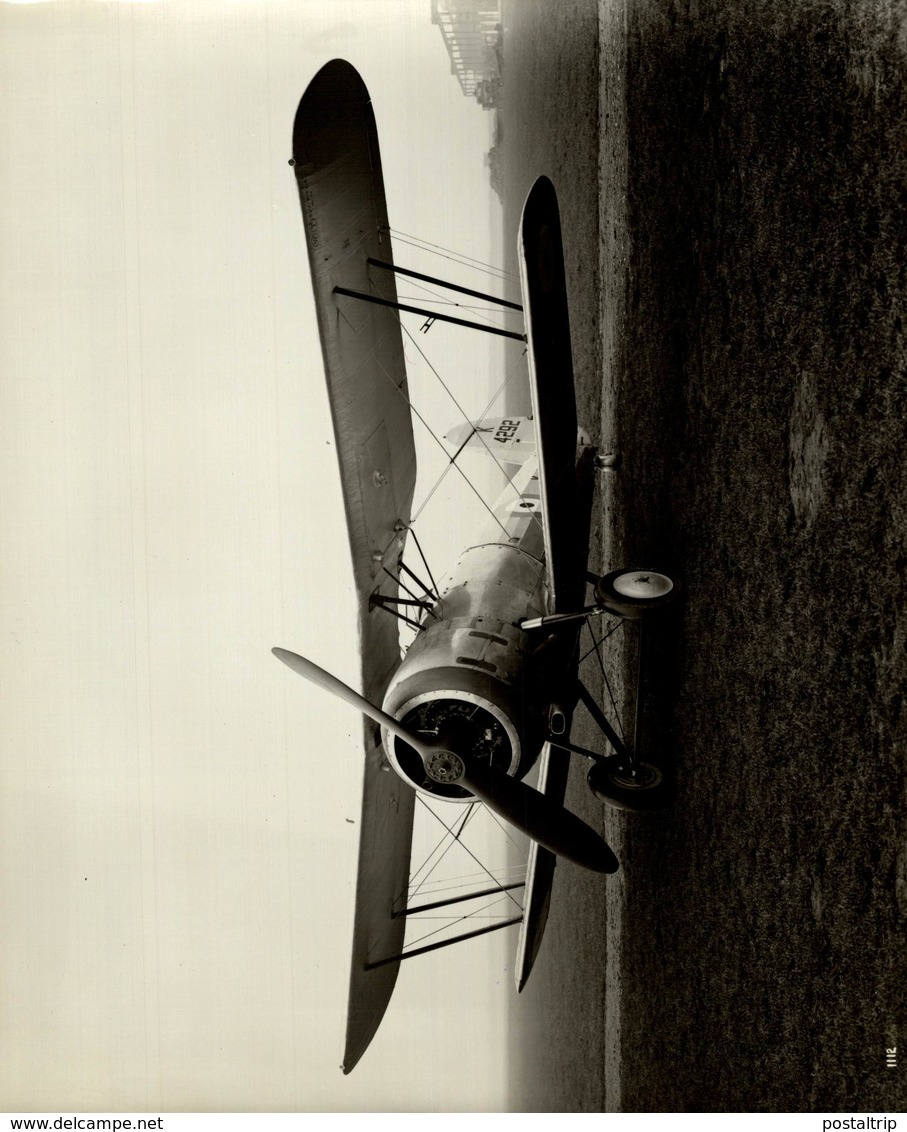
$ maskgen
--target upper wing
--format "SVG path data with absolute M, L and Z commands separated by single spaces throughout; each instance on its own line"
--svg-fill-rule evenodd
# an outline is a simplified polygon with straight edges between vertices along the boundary
M 555 190 L 550 180 L 541 176 L 534 184 L 525 201 L 521 221 L 519 243 L 521 278 L 529 348 L 528 356 L 533 415 L 536 428 L 542 503 L 541 508 L 552 612 L 572 612 L 582 607 L 585 588 L 585 566 L 588 549 L 588 463 L 577 465 L 577 423 L 570 330 L 559 211 Z
M 293 151 L 336 442 L 359 609 L 362 690 L 367 699 L 380 704 L 389 680 L 400 659 L 397 621 L 379 608 L 370 609 L 369 596 L 380 587 L 386 595 L 396 596 L 396 584 L 385 571 L 396 573 L 406 532 L 396 526 L 409 521 L 417 470 L 399 320 L 391 310 L 334 295 L 336 285 L 396 298 L 393 273 L 369 270 L 368 257 L 392 262 L 380 156 L 369 94 L 358 72 L 343 60 L 334 60 L 319 71 L 301 99 L 294 124 Z M 415 794 L 389 769 L 372 723 L 365 720 L 363 738 L 366 755 L 347 1035 L 344 1069 L 348 1073 L 365 1050 L 383 1016 L 397 977 L 399 961 L 377 966 L 370 965 L 402 951 L 405 917 L 394 917 L 407 891 Z
M 369 614 L 368 597 L 397 565 L 406 533 L 394 527 L 409 520 L 417 469 L 400 325 L 394 311 L 333 294 L 337 285 L 396 299 L 393 273 L 369 267 L 369 257 L 392 263 L 383 181 L 375 124 L 367 89 L 355 69 L 343 60 L 334 60 L 319 71 L 301 99 L 294 124 L 293 149 L 342 483 L 355 580 L 361 605 L 362 647 L 366 670 L 365 693 L 370 699 L 380 693 L 399 657 L 396 624 L 378 609 Z

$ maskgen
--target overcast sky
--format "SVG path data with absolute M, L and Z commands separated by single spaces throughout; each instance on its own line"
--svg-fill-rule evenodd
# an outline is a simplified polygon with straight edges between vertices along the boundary
M 486 261 L 501 262 L 499 222 L 484 166 L 491 118 L 461 93 L 427 0 L 179 0 L 0 3 L 0 351 L 0 584 L 3 604 L 0 793 L 0 942 L 4 1007 L 0 1015 L 0 1107 L 12 1110 L 490 1110 L 504 1105 L 505 1017 L 514 935 L 405 964 L 384 1027 L 354 1074 L 340 1075 L 359 811 L 359 720 L 286 671 L 268 652 L 275 643 L 304 652 L 350 681 L 357 675 L 353 591 L 295 180 L 287 164 L 295 109 L 309 78 L 338 54 L 358 67 L 374 99 L 392 226 Z M 490 377 L 475 378 L 463 331 L 433 330 L 423 343 L 476 412 L 484 409 Z M 472 518 L 439 495 L 439 523 L 456 545 L 470 542 Z M 460 420 L 424 385 L 444 424 Z

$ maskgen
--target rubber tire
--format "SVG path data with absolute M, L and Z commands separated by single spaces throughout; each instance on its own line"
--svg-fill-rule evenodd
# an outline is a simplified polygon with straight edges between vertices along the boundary
M 636 766 L 640 773 L 636 782 L 618 767 L 617 760 L 605 760 L 592 765 L 588 773 L 587 781 L 590 788 L 597 797 L 611 807 L 632 812 L 648 812 L 664 808 L 668 803 L 667 785 L 662 771 L 651 764 L 639 761 Z
M 597 603 L 610 612 L 628 619 L 637 619 L 660 612 L 675 602 L 680 594 L 681 586 L 679 580 L 662 570 L 656 570 L 650 567 L 635 567 L 616 570 L 600 578 L 595 587 L 594 595 Z M 668 592 L 652 597 L 634 597 L 619 593 L 614 584 L 623 576 L 628 574 L 657 574 L 671 582 L 672 588 Z

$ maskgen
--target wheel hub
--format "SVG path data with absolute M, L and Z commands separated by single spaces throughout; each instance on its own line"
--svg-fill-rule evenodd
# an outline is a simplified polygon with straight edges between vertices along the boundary
M 613 584 L 614 590 L 622 596 L 639 600 L 654 599 L 660 598 L 671 592 L 673 588 L 673 581 L 667 576 L 661 573 L 653 571 L 635 571 L 620 575 L 614 579 Z
M 656 785 L 661 779 L 661 773 L 653 766 L 642 763 L 635 768 L 621 767 L 616 767 L 611 770 L 610 775 L 611 780 L 614 784 L 627 789 L 635 789 L 644 790 Z

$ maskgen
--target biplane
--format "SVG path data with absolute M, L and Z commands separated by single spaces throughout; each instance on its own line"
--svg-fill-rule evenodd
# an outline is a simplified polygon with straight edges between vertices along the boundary
M 624 569 L 599 578 L 586 572 L 596 451 L 577 423 L 560 219 L 554 185 L 540 177 L 525 200 L 518 242 L 525 332 L 499 331 L 526 340 L 532 415 L 478 421 L 448 435 L 458 449 L 476 443 L 514 471 L 493 512 L 493 528 L 464 550 L 441 588 L 424 583 L 406 562 L 416 475 L 416 459 L 399 312 L 416 309 L 398 301 L 396 277 L 418 275 L 394 262 L 374 115 L 366 85 L 351 64 L 335 59 L 320 70 L 301 99 L 294 124 L 292 165 L 297 179 L 338 456 L 357 598 L 361 688 L 355 691 L 305 657 L 281 648 L 272 651 L 291 668 L 360 711 L 365 764 L 344 1073 L 356 1066 L 380 1024 L 393 990 L 404 948 L 415 797 L 421 795 L 455 805 L 480 803 L 530 838 L 516 970 L 518 988 L 527 980 L 544 932 L 555 866 L 560 857 L 603 874 L 617 870 L 617 858 L 599 834 L 564 806 L 569 758 L 574 753 L 591 762 L 588 784 L 605 801 L 644 809 L 660 798 L 662 775 L 622 740 L 579 678 L 579 631 L 584 620 L 605 613 L 635 620 L 670 603 L 680 590 L 677 580 L 660 570 Z M 570 740 L 573 712 L 582 700 L 607 739 L 607 755 L 579 747 Z M 401 658 L 400 619 L 416 633 Z M 523 781 L 532 766 L 538 765 L 537 790 Z

